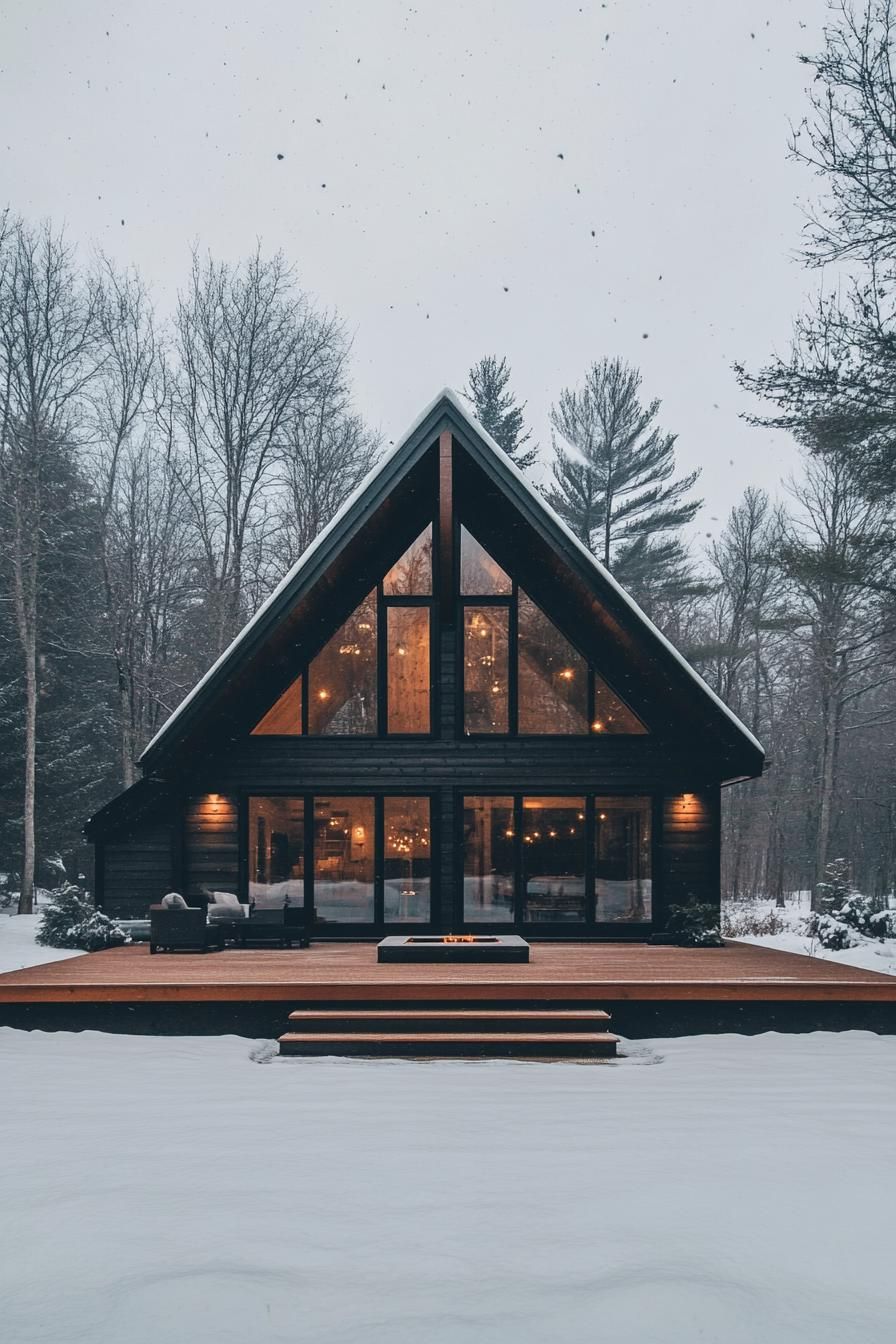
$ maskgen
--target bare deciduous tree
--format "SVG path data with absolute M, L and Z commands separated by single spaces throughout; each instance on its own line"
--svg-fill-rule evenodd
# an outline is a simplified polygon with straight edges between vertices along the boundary
M 7 226 L 0 264 L 0 492 L 9 542 L 4 555 L 25 684 L 25 720 L 23 774 L 23 849 L 19 912 L 26 913 L 32 909 L 35 868 L 35 785 L 42 589 L 48 548 L 54 544 L 53 517 L 60 504 L 84 398 L 99 357 L 96 291 L 80 279 L 66 241 L 47 224 L 34 229 L 18 220 Z

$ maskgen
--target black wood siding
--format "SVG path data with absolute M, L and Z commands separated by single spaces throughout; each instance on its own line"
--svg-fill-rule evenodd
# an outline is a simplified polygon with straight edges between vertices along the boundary
M 108 838 L 98 853 L 98 864 L 102 862 L 102 907 L 112 917 L 141 918 L 146 916 L 150 905 L 159 901 L 174 885 L 173 860 L 174 855 L 175 819 L 143 821 Z
M 660 891 L 661 910 L 656 913 L 663 917 L 670 905 L 687 903 L 691 899 L 720 906 L 720 791 L 699 792 L 664 797 L 661 845 L 662 865 Z
M 206 794 L 187 799 L 184 809 L 183 836 L 184 894 L 190 905 L 203 903 L 205 890 L 224 890 L 237 893 L 239 877 L 239 809 L 236 797 L 219 794 L 213 797 Z

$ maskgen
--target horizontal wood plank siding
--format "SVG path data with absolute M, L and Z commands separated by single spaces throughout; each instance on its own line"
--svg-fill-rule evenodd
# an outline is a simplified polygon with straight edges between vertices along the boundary
M 224 890 L 237 893 L 239 876 L 239 811 L 236 797 L 223 795 L 205 794 L 188 798 L 184 811 L 184 894 L 190 904 L 201 903 L 206 890 Z
M 150 905 L 160 900 L 173 886 L 173 851 L 174 827 L 172 822 L 148 822 L 139 823 L 107 840 L 102 847 L 102 906 L 109 916 L 123 918 L 144 918 Z
M 692 900 L 719 906 L 721 898 L 720 875 L 720 796 L 717 790 L 698 793 L 685 792 L 665 796 L 663 803 L 661 899 L 664 916 L 670 905 L 685 904 Z

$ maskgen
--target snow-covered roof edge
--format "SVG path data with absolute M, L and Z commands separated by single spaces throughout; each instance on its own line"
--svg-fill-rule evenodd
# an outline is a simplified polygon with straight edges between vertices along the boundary
M 699 687 L 746 737 L 758 751 L 765 755 L 765 749 L 754 735 L 724 701 L 712 689 L 681 653 L 650 619 L 639 605 L 592 552 L 586 547 L 523 472 L 475 417 L 454 389 L 446 388 L 441 394 L 468 423 L 479 437 L 502 459 L 502 465 L 512 473 L 527 493 L 550 518 L 554 524 L 583 557 L 666 649 Z
M 384 456 L 380 458 L 348 497 L 333 517 L 298 558 L 254 614 L 159 728 L 138 759 L 138 764 L 150 753 L 202 691 L 274 604 L 282 593 L 323 546 L 326 540 L 339 526 L 372 482 L 399 453 L 418 428 L 447 396 L 447 389 L 431 401 L 403 435 Z
M 564 535 L 566 539 L 675 660 L 701 690 L 764 757 L 765 751 L 761 743 L 656 626 L 601 562 L 584 545 L 515 463 L 477 419 L 461 396 L 453 388 L 445 387 L 422 411 L 388 453 L 376 463 L 329 522 L 288 571 L 255 613 L 161 726 L 140 755 L 140 763 L 148 756 L 260 622 L 282 593 L 312 560 L 377 477 L 402 450 L 418 429 L 446 401 L 456 415 L 498 456 L 503 468 L 514 476 L 527 494 Z

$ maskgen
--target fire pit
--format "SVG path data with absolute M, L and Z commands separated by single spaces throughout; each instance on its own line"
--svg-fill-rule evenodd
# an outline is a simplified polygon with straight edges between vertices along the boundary
M 519 935 L 500 935 L 448 934 L 433 935 L 390 936 L 379 942 L 377 950 L 378 963 L 411 962 L 444 963 L 529 962 L 529 944 Z

